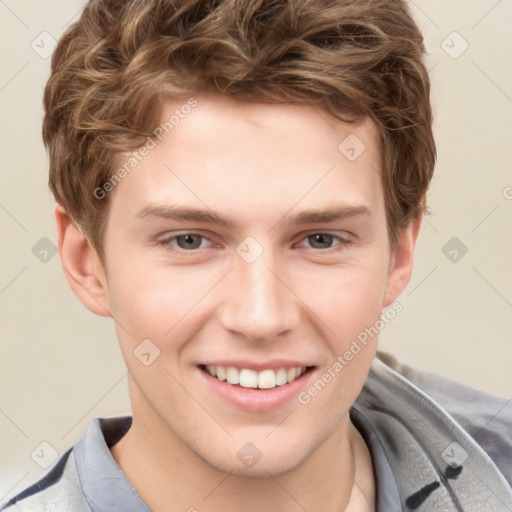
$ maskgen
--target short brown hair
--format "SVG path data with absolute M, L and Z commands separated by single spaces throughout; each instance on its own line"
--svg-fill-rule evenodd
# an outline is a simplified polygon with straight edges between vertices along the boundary
M 382 177 L 390 242 L 393 247 L 402 229 L 413 218 L 426 212 L 426 193 L 432 176 L 436 155 L 433 133 L 429 75 L 422 60 L 425 52 L 422 34 L 409 13 L 405 0 L 155 0 L 89 0 L 78 21 L 67 29 L 53 55 L 51 74 L 45 90 L 43 136 L 50 158 L 49 186 L 56 200 L 81 227 L 102 258 L 102 239 L 108 213 L 108 200 L 97 198 L 93 191 L 109 180 L 119 155 L 140 147 L 156 126 L 163 101 L 206 91 L 214 91 L 246 101 L 305 104 L 324 107 L 334 118 L 353 123 L 369 116 L 378 126 L 382 150 Z

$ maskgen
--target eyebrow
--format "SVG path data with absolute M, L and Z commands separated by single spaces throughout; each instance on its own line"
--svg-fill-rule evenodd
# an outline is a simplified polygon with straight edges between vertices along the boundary
M 142 219 L 149 217 L 155 217 L 172 220 L 183 221 L 191 221 L 215 224 L 230 228 L 237 227 L 234 219 L 221 213 L 206 209 L 200 209 L 188 207 L 182 207 L 170 205 L 149 204 L 140 210 L 134 217 Z M 314 209 L 306 210 L 292 217 L 285 216 L 284 219 L 285 224 L 299 225 L 330 222 L 336 220 L 358 216 L 362 216 L 372 218 L 374 213 L 365 205 L 341 205 L 325 209 Z

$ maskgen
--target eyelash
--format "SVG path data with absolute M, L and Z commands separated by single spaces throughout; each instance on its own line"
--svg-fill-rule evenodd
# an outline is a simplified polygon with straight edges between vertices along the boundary
M 206 236 L 195 232 L 187 232 L 181 234 L 175 235 L 162 240 L 158 242 L 159 245 L 164 247 L 168 252 L 174 253 L 188 254 L 192 255 L 200 250 L 198 249 L 188 250 L 180 249 L 175 249 L 171 244 L 171 242 L 182 236 L 189 235 L 196 235 L 212 243 L 212 240 Z M 338 245 L 333 247 L 339 247 L 339 249 L 334 248 L 320 249 L 316 249 L 316 252 L 326 253 L 328 254 L 337 252 L 342 249 L 351 245 L 351 241 L 329 232 L 313 232 L 305 235 L 301 240 L 305 240 L 314 235 L 328 235 L 339 241 Z

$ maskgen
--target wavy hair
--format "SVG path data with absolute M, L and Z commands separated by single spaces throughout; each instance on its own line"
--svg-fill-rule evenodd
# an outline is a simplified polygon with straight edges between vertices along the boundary
M 55 198 L 82 229 L 102 258 L 103 235 L 108 213 L 109 198 L 99 199 L 92 192 L 110 179 L 119 155 L 140 147 L 158 124 L 163 101 L 211 90 L 244 101 L 305 104 L 322 107 L 338 120 L 355 123 L 368 116 L 376 123 L 380 136 L 382 159 L 382 178 L 390 243 L 394 246 L 402 229 L 413 218 L 427 212 L 426 195 L 436 161 L 436 150 L 432 130 L 433 117 L 430 102 L 430 80 L 422 58 L 425 52 L 422 34 L 409 13 L 406 0 L 160 0 L 89 0 L 79 18 L 62 36 L 52 58 L 51 73 L 44 94 L 43 140 L 48 150 L 50 163 L 49 186 Z

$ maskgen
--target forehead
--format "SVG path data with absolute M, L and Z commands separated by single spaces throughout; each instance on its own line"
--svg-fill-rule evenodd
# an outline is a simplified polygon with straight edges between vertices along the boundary
M 277 207 L 282 211 L 314 208 L 324 202 L 368 205 L 372 210 L 383 210 L 378 130 L 369 118 L 354 125 L 336 120 L 322 109 L 304 105 L 251 103 L 232 99 L 216 94 L 194 96 L 194 103 L 186 99 L 166 103 L 161 113 L 156 142 L 129 174 L 116 187 L 110 199 L 132 217 L 151 204 L 187 205 L 215 210 L 236 219 L 240 214 L 248 215 L 246 221 L 257 212 L 260 219 L 275 217 Z

